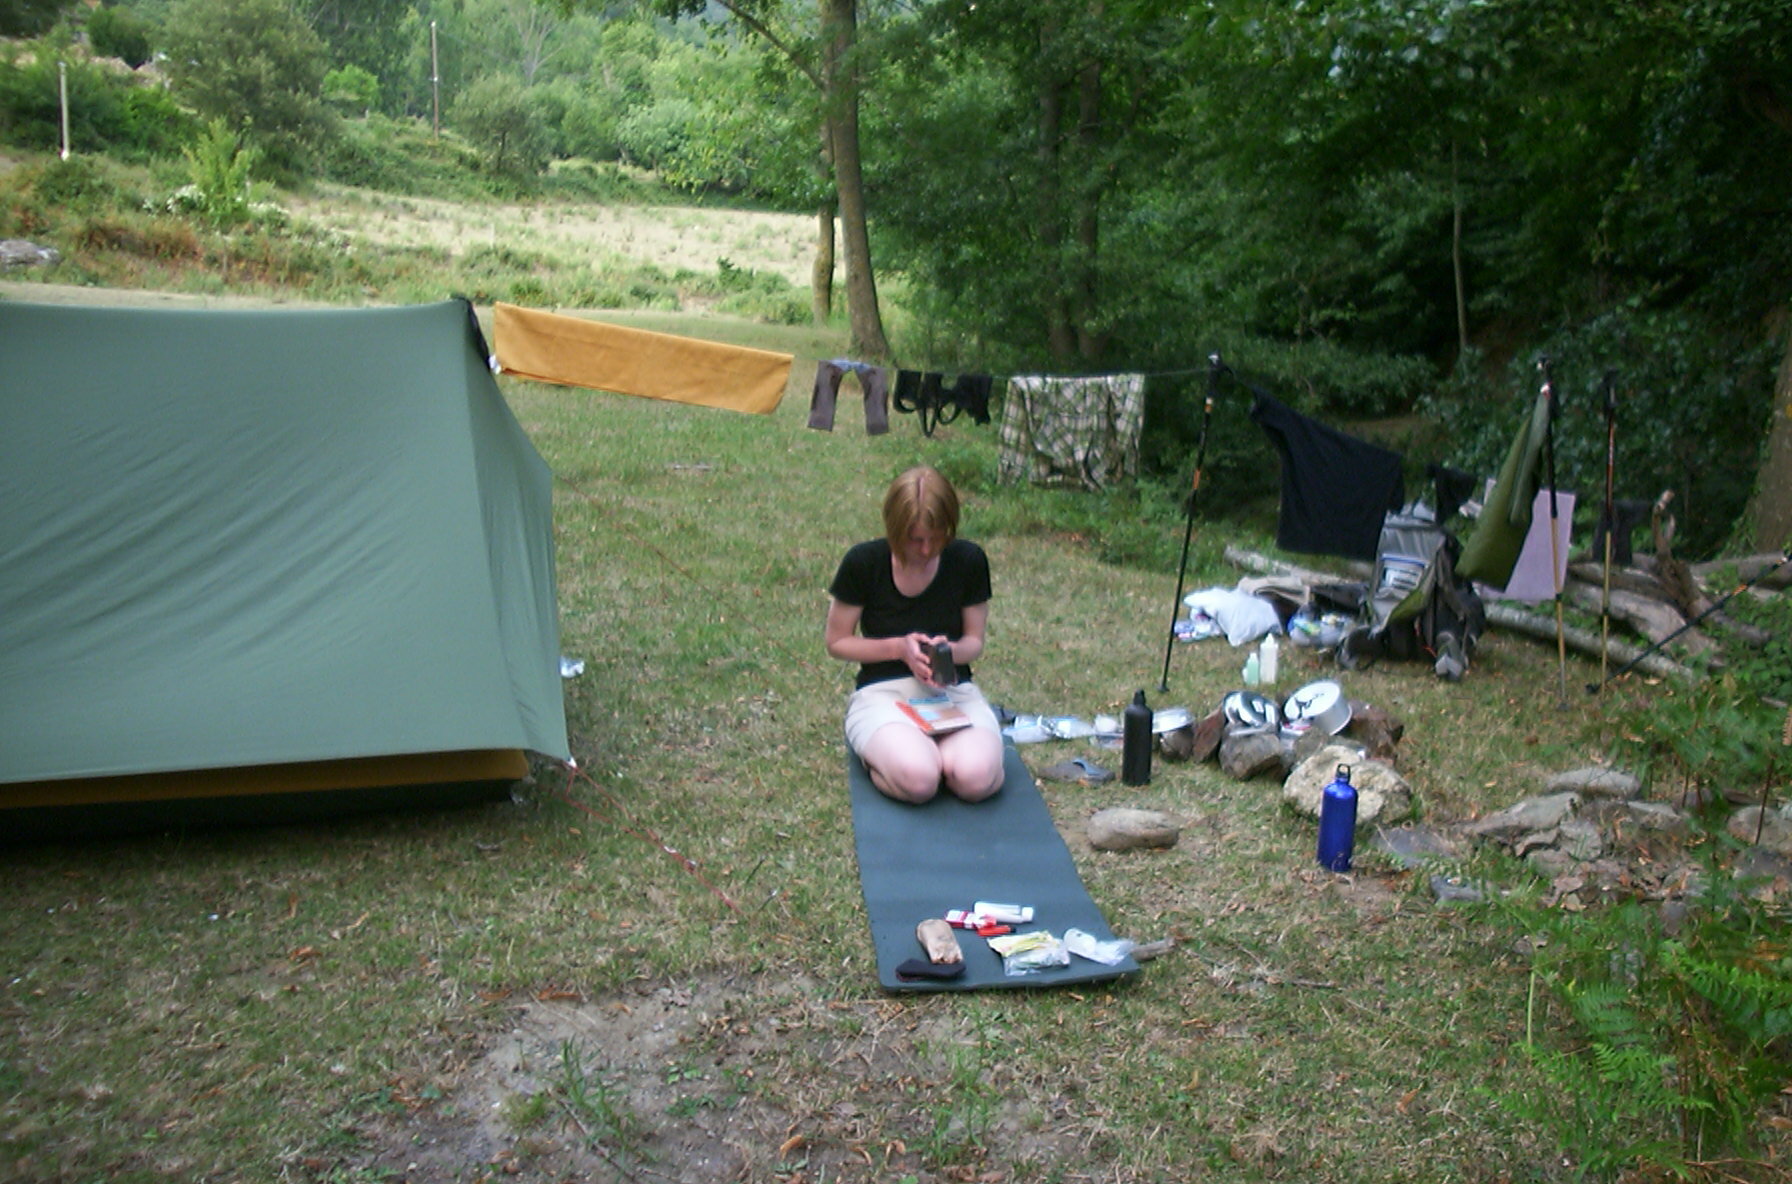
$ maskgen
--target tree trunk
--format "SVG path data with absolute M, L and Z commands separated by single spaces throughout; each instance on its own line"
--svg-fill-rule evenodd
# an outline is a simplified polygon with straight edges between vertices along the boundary
M 1072 309 L 1081 361 L 1093 363 L 1098 360 L 1108 340 L 1108 334 L 1093 332 L 1099 308 L 1098 276 L 1096 261 L 1099 255 L 1099 198 L 1102 182 L 1095 168 L 1101 134 L 1101 66 L 1093 59 L 1082 68 L 1079 78 L 1079 116 L 1077 138 L 1079 153 L 1078 184 L 1076 190 L 1077 229 Z
M 816 252 L 812 264 L 812 316 L 816 326 L 825 326 L 831 318 L 833 307 L 833 277 L 835 265 L 835 203 L 829 202 L 822 206 L 817 215 L 817 235 Z
M 1755 548 L 1763 551 L 1792 549 L 1792 310 L 1787 310 L 1787 343 L 1775 387 L 1766 450 L 1760 470 L 1750 515 Z
M 1064 273 L 1064 230 L 1061 176 L 1062 168 L 1062 95 L 1059 81 L 1047 65 L 1039 69 L 1036 152 L 1038 167 L 1036 201 L 1041 257 L 1039 289 L 1049 355 L 1058 367 L 1068 369 L 1075 359 L 1076 341 Z M 1046 59 L 1057 30 L 1056 20 L 1048 17 L 1039 29 L 1041 62 Z
M 817 237 L 816 252 L 812 265 L 812 315 L 816 326 L 825 326 L 832 317 L 837 202 L 831 198 L 824 202 L 817 212 Z M 818 166 L 824 185 L 832 167 L 829 132 L 825 120 L 820 130 L 820 145 Z
M 1452 178 L 1452 265 L 1458 336 L 1458 359 L 1467 359 L 1470 347 L 1466 308 L 1465 283 L 1462 250 L 1463 212 L 1460 190 L 1459 167 L 1459 147 L 1452 141 L 1451 150 Z
M 879 309 L 869 243 L 859 143 L 857 75 L 851 56 L 856 38 L 856 0 L 822 0 L 823 102 L 828 125 L 840 216 L 849 325 L 849 348 L 856 359 L 887 360 L 890 352 Z

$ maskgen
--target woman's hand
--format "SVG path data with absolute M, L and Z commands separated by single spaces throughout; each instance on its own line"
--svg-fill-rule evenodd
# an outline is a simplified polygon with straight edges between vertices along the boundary
M 946 642 L 946 638 L 916 632 L 905 635 L 903 639 L 903 659 L 913 677 L 926 685 L 938 689 L 939 685 L 933 679 L 932 649 L 936 642 Z

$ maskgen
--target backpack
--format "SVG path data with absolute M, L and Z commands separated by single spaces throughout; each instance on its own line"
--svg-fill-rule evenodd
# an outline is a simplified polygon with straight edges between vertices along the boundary
M 1362 670 L 1381 658 L 1431 661 L 1438 676 L 1454 682 L 1464 675 L 1486 621 L 1484 607 L 1471 582 L 1455 576 L 1455 567 L 1461 551 L 1460 542 L 1430 519 L 1404 513 L 1389 513 L 1380 534 L 1370 589 L 1362 610 L 1364 618 L 1341 642 L 1336 653 L 1341 667 Z

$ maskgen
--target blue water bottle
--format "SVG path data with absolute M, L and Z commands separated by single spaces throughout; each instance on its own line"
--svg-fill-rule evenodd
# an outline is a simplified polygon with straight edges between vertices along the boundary
M 1334 781 L 1325 786 L 1322 792 L 1317 850 L 1318 863 L 1332 871 L 1341 873 L 1350 871 L 1354 844 L 1358 796 L 1349 781 L 1350 768 L 1346 765 L 1338 765 Z

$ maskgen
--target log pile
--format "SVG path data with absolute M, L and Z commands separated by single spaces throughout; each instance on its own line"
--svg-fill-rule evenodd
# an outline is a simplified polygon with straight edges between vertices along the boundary
M 1674 518 L 1668 513 L 1671 491 L 1655 502 L 1651 523 L 1652 553 L 1635 553 L 1628 564 L 1607 566 L 1602 555 L 1571 555 L 1562 594 L 1564 604 L 1599 619 L 1592 629 L 1564 623 L 1561 632 L 1566 648 L 1595 657 L 1603 654 L 1615 669 L 1630 665 L 1643 673 L 1691 681 L 1700 677 L 1695 669 L 1723 669 L 1726 649 L 1757 648 L 1771 640 L 1765 631 L 1740 621 L 1723 610 L 1735 596 L 1778 597 L 1792 587 L 1792 563 L 1785 554 L 1771 553 L 1691 565 L 1673 556 Z M 1488 624 L 1554 643 L 1559 627 L 1547 604 L 1533 610 L 1508 601 L 1488 600 L 1485 605 Z M 1226 559 L 1249 571 L 1315 585 L 1336 584 L 1341 576 L 1302 569 L 1243 548 L 1227 546 Z M 1344 578 L 1367 580 L 1371 574 L 1366 564 L 1352 564 Z M 1733 578 L 1736 582 L 1721 586 L 1718 580 Z

